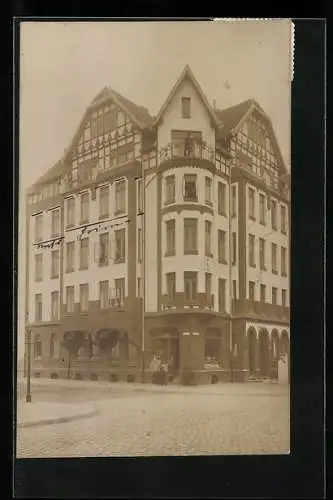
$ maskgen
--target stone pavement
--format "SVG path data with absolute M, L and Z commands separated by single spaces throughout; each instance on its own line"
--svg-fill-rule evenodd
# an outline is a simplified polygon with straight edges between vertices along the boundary
M 93 418 L 55 425 L 17 429 L 17 458 L 60 457 L 87 457 L 162 456 L 253 454 L 289 454 L 289 391 L 284 387 L 285 392 L 276 392 L 278 386 L 271 384 L 222 384 L 217 388 L 213 386 L 206 387 L 206 392 L 200 392 L 199 388 L 184 388 L 188 392 L 165 392 L 169 388 L 159 388 L 160 392 L 152 391 L 136 392 L 136 397 L 129 391 L 122 397 L 95 401 L 94 406 L 101 412 Z M 224 392 L 212 394 L 213 388 Z
M 17 426 L 21 428 L 68 422 L 74 420 L 91 417 L 97 415 L 98 410 L 91 405 L 83 404 L 76 404 L 60 403 L 37 401 L 28 403 L 24 401 L 19 401 L 17 407 Z

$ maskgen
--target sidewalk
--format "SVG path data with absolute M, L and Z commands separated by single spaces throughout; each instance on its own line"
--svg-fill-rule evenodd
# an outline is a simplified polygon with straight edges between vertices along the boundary
M 91 405 L 83 404 L 74 404 L 46 402 L 32 402 L 28 403 L 24 401 L 18 401 L 17 408 L 17 427 L 21 428 L 67 422 L 78 419 L 91 417 L 98 414 L 98 410 Z
M 93 381 L 83 380 L 83 381 L 59 379 L 46 379 L 40 378 L 31 380 L 32 387 L 64 387 L 82 389 L 104 388 L 114 392 L 125 391 L 131 391 L 151 393 L 190 394 L 223 395 L 245 395 L 262 396 L 287 395 L 289 392 L 289 385 L 266 381 L 259 382 L 237 383 L 223 383 L 193 386 L 169 385 L 163 386 L 151 384 L 101 381 Z M 25 379 L 20 379 L 17 384 L 26 384 Z

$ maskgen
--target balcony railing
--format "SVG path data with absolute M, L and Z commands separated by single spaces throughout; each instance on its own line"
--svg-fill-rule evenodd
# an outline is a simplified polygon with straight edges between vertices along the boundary
M 214 295 L 203 293 L 197 293 L 195 298 L 191 300 L 187 299 L 183 293 L 176 293 L 173 299 L 169 298 L 167 294 L 162 296 L 161 304 L 163 311 L 188 310 L 210 310 L 210 311 L 214 309 Z
M 245 314 L 249 313 L 267 316 L 268 317 L 276 317 L 285 320 L 289 319 L 289 307 L 284 306 L 280 305 L 276 305 L 264 302 L 256 301 L 252 301 L 244 299 L 238 299 L 233 301 L 233 314 Z
M 204 141 L 194 141 L 190 143 L 185 140 L 174 142 L 169 144 L 160 151 L 159 157 L 160 163 L 168 160 L 180 158 L 199 159 L 203 159 L 215 162 L 215 150 Z

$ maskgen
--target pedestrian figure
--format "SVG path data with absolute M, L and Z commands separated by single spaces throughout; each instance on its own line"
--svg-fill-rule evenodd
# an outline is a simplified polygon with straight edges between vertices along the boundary
M 184 143 L 184 156 L 191 156 L 193 152 L 193 141 L 191 136 L 189 135 L 187 136 L 186 137 Z

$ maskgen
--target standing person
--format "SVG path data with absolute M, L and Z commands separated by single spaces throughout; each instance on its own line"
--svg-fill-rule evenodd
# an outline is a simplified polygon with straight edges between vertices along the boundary
M 191 136 L 189 135 L 187 135 L 184 142 L 184 156 L 191 156 L 193 152 L 193 141 Z

